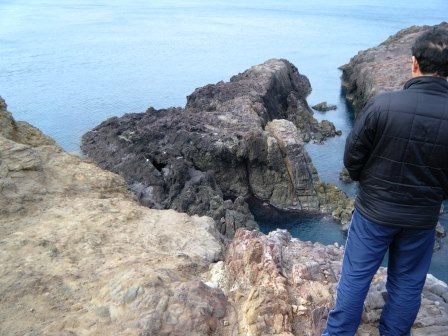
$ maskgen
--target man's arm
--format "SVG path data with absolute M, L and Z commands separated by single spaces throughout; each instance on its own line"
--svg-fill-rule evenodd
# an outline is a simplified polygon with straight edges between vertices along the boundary
M 373 147 L 373 142 L 376 131 L 376 113 L 374 113 L 377 107 L 375 105 L 375 99 L 372 99 L 361 112 L 356 120 L 352 130 L 346 140 L 344 155 L 344 164 L 348 171 L 351 178 L 355 181 L 359 180 L 363 169 L 371 154 Z

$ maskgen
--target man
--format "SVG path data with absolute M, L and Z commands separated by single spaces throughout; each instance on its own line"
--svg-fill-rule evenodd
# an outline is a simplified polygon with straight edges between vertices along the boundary
M 352 179 L 359 182 L 359 190 L 347 240 L 340 279 L 337 289 L 335 309 L 330 312 L 323 335 L 338 336 L 354 335 L 359 325 L 363 309 L 363 304 L 373 277 L 378 269 L 388 248 L 389 250 L 387 287 L 388 295 L 379 323 L 380 335 L 394 336 L 409 335 L 421 303 L 421 294 L 432 256 L 435 236 L 435 228 L 442 202 L 448 195 L 448 31 L 439 28 L 429 30 L 418 37 L 412 48 L 412 79 L 407 82 L 401 91 L 380 94 L 371 100 L 362 111 L 346 141 L 344 163 Z

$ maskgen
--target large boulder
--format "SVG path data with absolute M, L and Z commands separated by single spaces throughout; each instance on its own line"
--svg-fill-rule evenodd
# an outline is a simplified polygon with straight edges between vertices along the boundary
M 369 100 L 378 93 L 388 91 L 394 91 L 402 88 L 405 82 L 410 79 L 411 71 L 411 47 L 416 38 L 424 32 L 433 27 L 443 27 L 448 30 L 448 23 L 444 22 L 435 26 L 414 26 L 402 30 L 391 36 L 385 41 L 376 47 L 361 51 L 351 59 L 349 63 L 341 66 L 343 86 L 345 87 L 346 97 L 353 105 L 356 112 L 360 111 Z
M 319 124 L 305 122 L 312 114 L 305 97 L 312 91 L 309 82 L 289 61 L 272 59 L 231 78 L 229 82 L 222 82 L 197 89 L 188 97 L 185 108 L 173 108 L 158 110 L 151 108 L 144 113 L 135 113 L 109 119 L 83 136 L 81 148 L 85 154 L 104 168 L 122 175 L 143 204 L 153 208 L 165 209 L 170 208 L 190 214 L 207 215 L 215 219 L 222 233 L 231 238 L 237 227 L 255 227 L 254 222 L 243 199 L 239 199 L 237 204 L 231 200 L 254 196 L 282 209 L 321 211 L 322 205 L 315 187 L 319 182 L 316 171 L 304 147 L 304 138 L 309 138 L 318 133 Z M 327 124 L 322 129 L 328 130 Z

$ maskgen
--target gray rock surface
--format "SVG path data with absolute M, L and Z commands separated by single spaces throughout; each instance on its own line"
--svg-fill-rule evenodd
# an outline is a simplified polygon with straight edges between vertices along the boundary
M 289 61 L 272 59 L 231 78 L 229 82 L 222 82 L 196 89 L 187 99 L 186 107 L 157 110 L 150 108 L 144 113 L 127 114 L 119 118 L 111 118 L 83 136 L 82 151 L 102 167 L 122 175 L 143 204 L 153 208 L 165 209 L 170 208 L 191 214 L 212 216 L 220 226 L 220 232 L 231 238 L 234 231 L 231 227 L 254 227 L 253 218 L 241 199 L 237 205 L 230 201 L 236 198 L 254 196 L 282 209 L 321 211 L 326 204 L 322 204 L 314 185 L 319 184 L 316 171 L 304 147 L 304 140 L 314 138 L 321 140 L 335 134 L 334 126 L 327 122 L 319 124 L 313 118 L 305 97 L 312 91 L 309 82 Z
M 318 111 L 325 112 L 332 110 L 336 110 L 337 108 L 337 106 L 333 104 L 329 104 L 325 101 L 323 102 L 322 102 L 312 106 L 313 109 Z

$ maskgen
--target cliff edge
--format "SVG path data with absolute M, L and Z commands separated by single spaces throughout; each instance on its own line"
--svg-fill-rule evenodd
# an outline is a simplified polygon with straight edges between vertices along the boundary
M 144 331 L 157 328 L 159 335 L 206 335 L 213 332 L 224 335 L 222 319 L 231 320 L 228 301 L 221 291 L 205 286 L 196 275 L 206 270 L 209 264 L 223 258 L 223 246 L 211 218 L 190 216 L 170 210 L 155 210 L 140 206 L 128 191 L 125 181 L 118 175 L 102 170 L 89 161 L 65 152 L 41 132 L 28 124 L 15 121 L 7 110 L 5 102 L 0 97 L 0 265 L 0 335 L 146 335 Z

